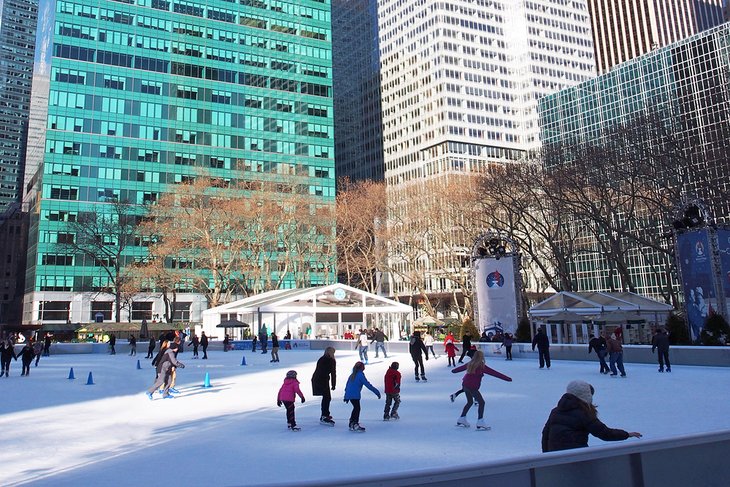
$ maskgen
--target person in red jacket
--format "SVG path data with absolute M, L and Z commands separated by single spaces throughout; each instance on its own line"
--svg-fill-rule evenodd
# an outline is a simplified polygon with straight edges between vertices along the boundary
M 398 370 L 399 366 L 399 362 L 393 362 L 387 371 L 384 378 L 385 384 L 384 390 L 386 395 L 384 414 L 384 420 L 387 421 L 390 419 L 398 420 L 399 416 L 397 412 L 400 404 L 400 394 L 401 374 Z
M 279 391 L 277 399 L 277 405 L 280 407 L 284 405 L 286 409 L 286 415 L 288 427 L 291 431 L 300 431 L 300 427 L 296 426 L 295 415 L 295 400 L 297 395 L 301 398 L 301 402 L 304 403 L 305 399 L 300 389 L 296 371 L 291 370 L 286 373 L 286 376 L 284 382 Z
M 512 382 L 511 378 L 485 365 L 484 355 L 482 351 L 478 349 L 475 353 L 471 361 L 452 370 L 452 373 L 456 373 L 466 370 L 467 372 L 464 376 L 462 382 L 462 387 L 467 398 L 467 402 L 462 411 L 461 417 L 457 421 L 457 426 L 468 427 L 470 426 L 465 418 L 475 399 L 478 404 L 478 413 L 477 430 L 487 430 L 490 428 L 485 425 L 483 418 L 485 402 L 479 390 L 482 378 L 486 374 L 507 381 Z
M 452 367 L 456 365 L 455 355 L 459 350 L 455 344 L 453 338 L 448 339 L 445 343 L 445 352 L 448 358 L 448 362 L 447 366 L 452 366 Z

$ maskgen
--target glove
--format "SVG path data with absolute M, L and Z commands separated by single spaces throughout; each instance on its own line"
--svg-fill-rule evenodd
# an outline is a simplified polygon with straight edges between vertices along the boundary
M 282 406 L 282 402 L 281 400 L 277 400 L 277 406 L 280 407 Z
M 335 386 L 333 385 L 331 388 L 332 392 L 333 391 L 335 390 Z
M 346 404 L 349 403 L 349 399 L 344 399 L 344 401 Z
M 301 402 L 302 404 L 305 403 L 305 399 L 303 398 L 301 398 Z
M 183 369 L 185 368 L 185 365 L 182 363 L 178 363 L 178 365 L 176 367 Z

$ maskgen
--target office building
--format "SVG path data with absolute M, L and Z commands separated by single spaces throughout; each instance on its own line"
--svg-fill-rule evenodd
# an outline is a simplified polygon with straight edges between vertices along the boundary
M 613 66 L 647 53 L 654 49 L 663 47 L 718 25 L 724 21 L 723 8 L 723 0 L 665 0 L 659 1 L 637 0 L 589 0 L 588 4 L 592 23 L 597 68 L 599 73 L 608 72 Z
M 45 106 L 40 92 L 33 120 L 45 119 L 45 141 L 36 173 L 28 179 L 26 201 L 31 213 L 24 322 L 89 322 L 98 311 L 107 318 L 113 315 L 108 277 L 95 260 L 64 252 L 62 243 L 71 241 L 67 223 L 85 212 L 109 213 L 114 202 L 130 202 L 140 213 L 176 184 L 189 182 L 203 172 L 224 187 L 230 182 L 282 182 L 277 191 L 293 188 L 312 197 L 314 206 L 330 207 L 335 204 L 330 13 L 329 1 L 227 0 L 55 0 L 39 24 L 47 27 L 39 44 L 39 63 L 47 67 L 49 89 Z M 180 289 L 176 319 L 196 320 L 207 303 L 194 289 Z M 133 301 L 123 315 L 135 320 L 161 318 L 160 296 L 152 293 L 144 299 Z M 145 257 L 147 243 L 142 238 L 121 255 L 126 262 Z M 308 276 L 310 285 L 332 281 L 333 270 L 315 269 Z M 282 280 L 282 287 L 294 286 L 294 278 L 287 274 Z

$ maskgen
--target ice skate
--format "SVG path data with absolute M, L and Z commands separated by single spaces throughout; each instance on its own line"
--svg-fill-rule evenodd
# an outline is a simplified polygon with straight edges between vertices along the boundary
M 466 417 L 460 417 L 457 421 L 456 425 L 459 427 L 468 428 L 470 427 L 470 425 L 467 420 Z
M 450 400 L 452 403 L 455 402 L 455 396 L 454 394 L 450 394 Z
M 416 374 L 415 379 L 417 382 L 420 381 L 420 377 L 417 375 Z
M 360 426 L 359 423 L 351 423 L 349 426 L 350 431 L 359 432 L 365 432 L 365 428 Z
M 487 431 L 491 429 L 491 427 L 487 426 L 482 418 L 477 421 L 476 428 L 476 430 L 481 431 Z
M 388 413 L 385 413 L 383 417 L 384 422 L 385 421 L 389 421 L 390 419 L 390 417 Z
M 291 431 L 297 432 L 301 430 L 301 428 L 295 425 L 289 425 L 288 428 Z
M 152 401 L 153 399 L 153 394 L 149 392 L 147 392 L 145 393 L 149 400 Z
M 390 416 L 390 419 L 393 420 L 399 420 L 399 416 L 397 412 L 393 412 Z
M 336 424 L 335 423 L 330 416 L 322 416 L 320 419 L 320 424 L 326 425 L 329 426 L 333 426 Z
M 427 382 L 427 379 L 425 375 L 426 374 L 422 374 L 421 376 L 421 380 L 425 382 L 426 380 Z

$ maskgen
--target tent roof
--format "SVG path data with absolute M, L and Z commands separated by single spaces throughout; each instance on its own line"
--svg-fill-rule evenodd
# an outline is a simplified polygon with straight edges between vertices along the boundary
M 534 318 L 552 320 L 555 315 L 565 311 L 575 313 L 583 318 L 595 318 L 600 320 L 599 315 L 614 311 L 635 312 L 637 316 L 658 313 L 667 313 L 673 310 L 672 306 L 644 296 L 629 292 L 567 292 L 563 291 L 555 294 L 531 307 L 529 313 Z
M 341 283 L 331 285 L 306 288 L 302 289 L 287 289 L 271 291 L 260 294 L 208 309 L 203 312 L 203 317 L 227 314 L 242 314 L 259 312 L 270 313 L 309 313 L 313 312 L 328 313 L 338 312 L 347 313 L 400 313 L 407 314 L 412 312 L 412 307 Z

